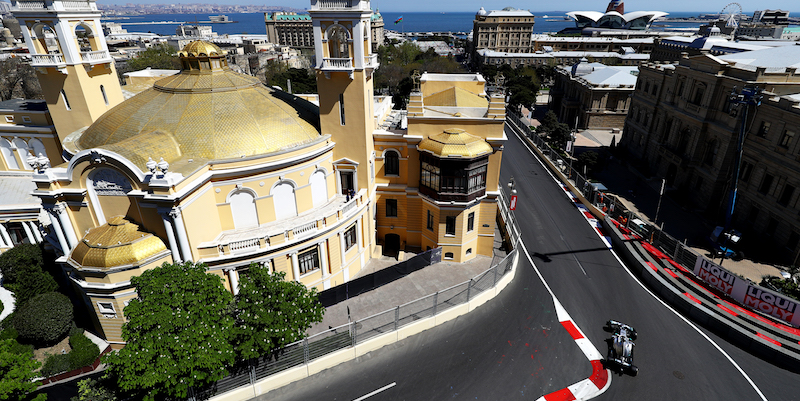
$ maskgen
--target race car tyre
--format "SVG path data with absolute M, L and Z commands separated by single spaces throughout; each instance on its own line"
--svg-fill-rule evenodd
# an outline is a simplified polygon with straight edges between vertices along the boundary
M 637 338 L 637 333 L 635 329 L 632 329 L 630 336 L 631 340 L 635 341 Z
M 638 372 L 638 367 L 636 366 L 631 366 L 630 369 L 630 375 L 633 376 L 637 376 Z

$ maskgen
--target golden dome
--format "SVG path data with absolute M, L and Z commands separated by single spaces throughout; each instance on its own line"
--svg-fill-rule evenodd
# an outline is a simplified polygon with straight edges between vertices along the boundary
M 104 148 L 120 154 L 145 171 L 148 158 L 159 160 L 162 156 L 171 166 L 171 171 L 182 171 L 180 165 L 191 171 L 208 161 L 230 159 L 268 154 L 309 144 L 321 138 L 319 126 L 319 108 L 307 101 L 287 93 L 266 87 L 256 78 L 232 72 L 224 63 L 213 65 L 224 60 L 200 60 L 200 69 L 184 69 L 181 73 L 158 80 L 154 86 L 119 104 L 98 118 L 74 143 L 77 151 L 95 148 Z M 218 46 L 197 40 L 184 47 L 187 62 L 197 63 L 196 53 L 220 51 Z M 203 67 L 203 63 L 210 63 L 211 67 Z M 173 164 L 182 159 L 181 165 Z
M 137 225 L 125 220 L 123 216 L 114 216 L 104 225 L 90 230 L 73 250 L 70 254 L 68 263 L 79 268 L 91 268 L 105 270 L 124 267 L 136 267 L 165 256 L 167 249 L 162 240 L 152 234 L 141 231 Z
M 201 40 L 196 40 L 186 45 L 178 54 L 183 57 L 212 56 L 223 56 L 227 54 L 227 52 L 222 50 L 215 44 Z
M 455 158 L 473 158 L 487 154 L 492 153 L 493 149 L 484 139 L 467 133 L 462 129 L 452 128 L 444 131 L 443 133 L 431 135 L 419 143 L 418 150 L 425 151 L 440 157 Z

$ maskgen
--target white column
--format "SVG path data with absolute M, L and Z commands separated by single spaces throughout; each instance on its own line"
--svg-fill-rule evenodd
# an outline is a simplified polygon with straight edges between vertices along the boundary
M 320 259 L 320 263 L 322 274 L 323 279 L 327 279 L 330 274 L 329 269 L 329 265 L 327 253 L 327 240 L 324 240 L 318 244 L 319 250 Z
M 12 242 L 5 226 L 5 223 L 0 223 L 0 238 L 2 239 L 3 245 L 4 246 L 9 247 L 13 247 L 13 242 Z
M 230 281 L 231 289 L 234 296 L 238 295 L 239 291 L 238 278 L 238 273 L 235 268 L 230 268 L 232 269 L 227 269 L 228 276 Z
M 168 239 L 168 241 L 174 262 L 177 263 L 182 260 L 179 251 L 175 236 L 173 225 L 170 216 L 168 212 L 159 212 L 162 218 L 165 228 Z
M 300 276 L 299 263 L 297 254 L 296 252 L 290 254 L 291 258 L 291 262 L 293 274 L 294 275 L 293 280 L 295 281 L 299 281 Z
M 55 206 L 53 210 L 56 212 L 58 218 L 62 229 L 70 246 L 70 250 L 76 246 L 78 242 L 78 240 L 76 236 L 66 209 L 67 207 L 63 204 Z
M 170 213 L 170 215 L 174 221 L 175 229 L 180 247 L 181 254 L 183 255 L 182 261 L 187 261 L 191 262 L 193 259 L 190 246 L 189 245 L 187 234 L 182 218 L 181 211 L 177 208 L 173 208 Z
M 43 240 L 39 226 L 38 222 L 29 221 L 27 222 L 30 226 L 31 230 L 34 235 L 36 239 L 37 243 L 41 243 Z
M 362 251 L 364 247 L 362 243 L 362 233 L 361 229 L 362 227 L 361 220 L 359 217 L 356 221 L 356 238 L 358 246 L 359 252 L 361 252 Z
M 31 244 L 36 244 L 37 242 L 31 231 L 29 226 L 28 226 L 26 221 L 23 221 L 22 224 L 24 230 Z
M 344 233 L 339 231 L 338 236 L 340 245 L 341 261 L 342 266 L 340 267 L 344 268 L 346 260 L 345 251 L 346 253 L 344 237 Z
M 62 252 L 64 255 L 68 255 L 70 250 L 66 240 L 59 222 L 59 219 L 55 216 L 53 210 L 48 212 L 52 224 L 52 228 L 57 237 L 59 244 L 62 248 Z

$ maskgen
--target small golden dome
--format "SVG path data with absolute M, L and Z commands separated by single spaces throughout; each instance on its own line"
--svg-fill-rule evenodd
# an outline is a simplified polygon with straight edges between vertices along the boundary
M 227 54 L 227 51 L 223 51 L 215 44 L 202 40 L 196 40 L 186 45 L 178 54 L 182 57 L 214 56 L 223 56 Z
M 421 141 L 418 147 L 419 150 L 428 152 L 439 157 L 456 158 L 473 158 L 487 154 L 492 153 L 493 150 L 490 144 L 483 139 L 477 136 L 471 135 L 462 129 L 452 128 L 444 131 L 443 133 L 431 135 L 427 138 Z
M 68 261 L 71 265 L 80 268 L 98 269 L 106 271 L 115 268 L 136 267 L 150 262 L 166 255 L 167 251 L 166 247 L 162 240 L 152 234 L 141 231 L 139 226 L 128 221 L 122 216 L 114 216 L 104 225 L 90 230 L 73 250 L 70 254 Z

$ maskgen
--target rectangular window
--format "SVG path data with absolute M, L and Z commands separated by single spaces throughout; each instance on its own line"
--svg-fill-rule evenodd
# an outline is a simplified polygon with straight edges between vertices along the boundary
M 386 202 L 386 217 L 397 217 L 397 200 L 395 199 L 387 199 Z
M 797 246 L 800 241 L 800 236 L 797 232 L 793 231 L 792 232 L 788 240 L 787 239 L 786 247 L 790 250 L 794 250 Z
M 456 217 L 454 216 L 447 216 L 446 219 L 446 230 L 445 234 L 448 235 L 455 235 L 456 231 Z
M 97 302 L 98 308 L 101 314 L 116 314 L 116 312 L 113 303 L 109 302 Z
M 486 179 L 486 173 L 487 169 L 485 165 L 481 167 L 477 168 L 469 171 L 469 180 L 468 193 L 472 193 L 481 189 L 485 189 Z
M 786 130 L 783 135 L 780 142 L 780 146 L 784 148 L 789 148 L 792 142 L 794 134 L 794 132 L 787 130 Z
M 434 223 L 433 215 L 432 215 L 431 211 L 428 210 L 427 213 L 427 226 L 426 224 L 427 229 L 433 231 Z
M 349 250 L 351 248 L 355 245 L 357 241 L 356 230 L 356 225 L 352 225 L 344 234 L 345 248 L 345 250 Z
M 762 137 L 766 137 L 769 131 L 771 124 L 770 122 L 766 121 L 762 121 L 760 127 L 758 131 L 757 136 Z
M 774 178 L 773 176 L 769 174 L 765 174 L 765 175 L 759 188 L 758 191 L 763 194 L 768 194 L 771 187 L 772 182 Z
M 740 174 L 740 180 L 743 182 L 748 182 L 752 172 L 753 165 L 749 162 L 743 161 L 742 164 Z
M 343 127 L 345 124 L 345 112 L 344 99 L 343 94 L 340 94 L 339 97 L 340 117 L 340 123 Z
M 692 102 L 696 105 L 700 105 L 702 101 L 704 94 L 705 89 L 702 85 L 695 90 L 695 94 L 694 98 Z
M 788 206 L 795 190 L 795 187 L 788 184 L 784 186 L 781 196 L 778 201 L 781 205 Z
M 778 220 L 772 217 L 769 220 L 765 230 L 765 234 L 770 237 L 774 236 L 776 230 L 778 225 Z
M 317 246 L 303 252 L 298 255 L 298 259 L 300 274 L 305 274 L 312 271 L 320 268 L 320 264 L 319 253 Z
M 475 214 L 476 213 L 472 212 L 468 214 L 467 231 L 473 231 L 474 229 Z

